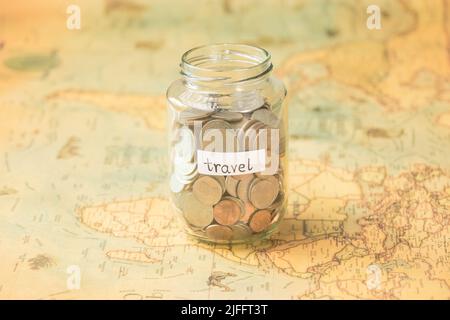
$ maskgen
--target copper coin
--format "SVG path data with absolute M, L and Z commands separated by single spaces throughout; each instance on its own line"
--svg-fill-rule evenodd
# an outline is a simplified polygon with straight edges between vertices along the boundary
M 213 211 L 214 217 L 217 222 L 222 225 L 232 225 L 238 222 L 240 218 L 243 214 L 244 209 L 241 201 L 235 198 L 230 197 L 226 197 L 220 201 L 214 206 Z
M 195 181 L 192 188 L 194 194 L 198 200 L 207 205 L 213 205 L 217 203 L 221 198 L 224 191 L 220 182 L 216 179 L 212 177 L 208 176 L 202 176 Z
M 212 224 L 213 225 L 209 225 L 206 229 L 206 234 L 208 238 L 216 240 L 228 240 L 232 239 L 233 235 L 233 232 L 231 228 L 227 226 Z
M 249 226 L 253 232 L 260 232 L 264 230 L 270 225 L 272 218 L 271 212 L 268 210 L 257 210 L 251 217 L 249 222 Z

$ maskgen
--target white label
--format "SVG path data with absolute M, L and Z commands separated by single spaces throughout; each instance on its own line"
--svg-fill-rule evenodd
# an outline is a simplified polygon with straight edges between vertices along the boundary
M 200 174 L 211 175 L 218 175 L 222 176 L 227 175 L 242 175 L 252 173 L 261 172 L 265 170 L 266 162 L 266 156 L 265 149 L 259 149 L 261 150 L 256 150 L 240 152 L 216 152 L 200 150 L 197 150 L 197 155 L 198 171 Z

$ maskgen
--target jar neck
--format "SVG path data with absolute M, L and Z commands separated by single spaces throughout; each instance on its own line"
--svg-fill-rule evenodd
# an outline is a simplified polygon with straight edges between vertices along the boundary
M 254 46 L 239 44 L 215 44 L 194 48 L 186 52 L 182 57 L 182 61 L 180 65 L 183 78 L 187 86 L 193 89 L 200 90 L 211 90 L 218 94 L 232 92 L 238 90 L 244 91 L 257 85 L 269 77 L 272 69 L 272 66 L 270 54 L 265 50 Z

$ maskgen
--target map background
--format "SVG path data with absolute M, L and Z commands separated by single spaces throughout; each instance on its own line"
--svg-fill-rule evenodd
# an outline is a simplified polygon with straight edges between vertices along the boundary
M 450 196 L 449 160 L 450 134 L 450 7 L 448 1 L 378 1 L 382 11 L 382 30 L 370 31 L 366 27 L 368 1 L 78 1 L 82 16 L 82 29 L 74 32 L 65 28 L 67 1 L 1 1 L 0 19 L 0 244 L 0 298 L 59 299 L 101 298 L 186 299 L 256 299 L 365 298 L 369 299 L 450 298 L 449 224 Z M 289 91 L 290 129 L 290 200 L 288 217 L 272 239 L 250 246 L 237 246 L 230 249 L 204 245 L 185 238 L 166 201 L 165 89 L 178 75 L 179 58 L 184 51 L 201 43 L 242 42 L 259 45 L 271 51 L 276 72 L 286 83 Z M 80 266 L 81 289 L 67 290 L 68 266 Z M 367 267 L 377 265 L 381 271 L 381 284 L 374 290 L 367 288 Z

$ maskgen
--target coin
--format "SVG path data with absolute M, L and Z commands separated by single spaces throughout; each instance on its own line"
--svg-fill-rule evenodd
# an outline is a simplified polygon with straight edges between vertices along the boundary
M 280 191 L 277 197 L 273 203 L 269 206 L 266 208 L 269 210 L 274 210 L 282 206 L 284 201 L 284 194 L 280 189 Z
M 210 176 L 202 176 L 195 181 L 192 188 L 194 194 L 197 198 L 199 200 L 203 203 L 207 205 L 213 205 L 217 203 L 221 198 L 224 191 L 221 183 L 217 180 Z
M 259 136 L 260 129 L 263 129 L 267 126 L 261 122 L 257 121 L 254 123 L 245 131 L 242 143 L 244 144 L 240 145 L 246 150 L 255 150 L 258 148 L 259 142 L 258 138 Z
M 279 155 L 281 147 L 279 137 L 279 133 L 276 132 L 277 129 L 271 128 L 265 125 L 263 125 L 265 126 L 259 129 L 262 129 L 258 131 L 256 140 L 257 138 L 258 145 L 260 149 L 264 149 L 268 151 L 272 151 L 272 145 L 273 141 L 275 143 L 274 148 L 278 153 Z M 276 148 L 278 142 L 278 150 Z M 278 137 L 278 141 L 277 140 Z
M 231 125 L 227 122 L 223 120 L 219 119 L 212 119 L 205 123 L 202 128 L 202 131 L 205 132 L 208 130 L 213 129 L 220 129 L 231 128 Z
M 186 193 L 182 195 L 180 201 L 183 213 L 185 218 L 188 223 L 196 227 L 202 228 L 207 226 L 212 223 L 213 219 L 213 210 L 212 206 L 208 206 L 201 202 L 190 192 L 186 192 Z
M 243 115 L 240 113 L 223 110 L 212 114 L 211 117 L 217 119 L 225 120 L 229 122 L 235 122 L 239 121 L 243 119 Z
M 226 188 L 226 184 L 225 177 L 223 176 L 213 176 L 213 178 L 215 178 L 221 185 L 223 192 L 224 192 Z
M 180 106 L 174 113 L 171 130 L 171 158 L 172 168 L 170 178 L 170 186 L 172 201 L 182 213 L 191 230 L 200 236 L 219 241 L 226 241 L 250 239 L 253 233 L 266 230 L 280 219 L 284 212 L 285 198 L 283 180 L 283 162 L 279 160 L 280 155 L 285 155 L 286 139 L 283 124 L 278 116 L 279 112 L 262 99 L 258 101 L 253 94 L 241 96 L 238 105 L 232 105 L 230 109 L 218 105 L 213 109 L 199 108 Z M 197 149 L 216 152 L 232 152 L 265 149 L 266 155 L 266 170 L 260 173 L 229 176 L 200 175 L 195 155 Z M 279 137 L 279 153 L 275 154 L 274 142 L 272 138 L 273 130 L 278 128 L 282 130 Z M 194 136 L 193 124 L 198 121 L 202 124 L 200 135 Z M 229 139 L 228 128 L 233 133 L 231 142 Z M 198 101 L 201 106 L 208 102 Z
M 234 179 L 240 180 L 239 181 L 251 179 L 250 180 L 252 179 L 254 175 L 251 173 L 249 174 L 238 175 L 232 176 Z
M 231 237 L 235 240 L 243 240 L 251 236 L 252 235 L 252 231 L 251 230 L 247 225 L 242 223 L 238 223 L 229 227 L 232 229 L 233 236 Z
M 232 130 L 232 126 L 228 122 L 218 119 L 214 119 L 209 121 L 202 127 L 201 134 L 201 141 L 203 150 L 213 151 L 218 152 L 222 152 L 226 151 L 227 143 L 226 139 L 227 137 L 227 130 Z
M 177 164 L 174 168 L 174 172 L 181 175 L 182 176 L 187 176 L 194 172 L 197 168 L 197 167 L 196 163 L 192 162 L 183 162 L 181 161 L 177 163 Z
M 240 222 L 241 221 L 245 223 L 249 223 L 248 222 L 251 216 L 256 210 L 256 208 L 249 202 L 245 202 L 244 205 L 245 211 L 244 215 L 240 218 Z
M 179 193 L 180 192 L 184 189 L 185 185 L 185 184 L 180 181 L 175 174 L 172 174 L 170 178 L 170 183 L 169 183 L 171 191 L 175 193 Z
M 175 154 L 175 158 L 188 162 L 192 161 L 195 151 L 195 141 L 193 132 L 187 127 L 182 127 L 179 132 L 179 141 L 175 144 L 174 148 Z
M 192 174 L 188 175 L 182 175 L 175 173 L 173 174 L 176 175 L 177 180 L 184 184 L 186 188 L 186 186 L 191 184 L 197 177 L 199 172 L 195 171 Z
M 257 210 L 251 217 L 249 222 L 249 226 L 253 232 L 260 232 L 266 229 L 270 224 L 272 219 L 271 212 L 268 210 Z
M 280 119 L 271 111 L 265 108 L 260 108 L 252 113 L 251 119 L 257 120 L 262 122 L 270 127 L 274 128 L 278 128 L 280 123 Z
M 279 218 L 280 220 L 282 210 L 278 209 L 279 210 L 274 210 L 272 213 L 272 219 L 271 224 L 273 224 L 279 221 Z
M 237 197 L 237 186 L 239 182 L 239 180 L 234 178 L 233 176 L 227 176 L 225 182 L 226 190 L 231 196 L 236 197 Z
M 246 177 L 242 179 L 242 177 L 237 187 L 237 194 L 240 199 L 245 202 L 249 201 L 248 200 L 248 191 L 250 183 L 253 181 L 253 174 L 251 175 L 246 175 Z
M 212 224 L 213 225 L 209 225 L 206 229 L 206 234 L 208 238 L 216 240 L 231 240 L 233 236 L 233 232 L 231 228 L 227 226 Z
M 251 184 L 248 193 L 249 199 L 254 206 L 259 209 L 264 209 L 271 205 L 275 200 L 279 192 L 279 182 L 275 178 L 276 182 L 272 179 L 268 178 L 266 179 L 256 178 Z
M 219 224 L 224 225 L 232 225 L 238 222 L 240 217 L 244 214 L 244 207 L 243 203 L 239 199 L 231 197 L 225 197 L 215 205 L 213 209 L 213 214 L 215 219 Z
M 179 112 L 178 117 L 178 121 L 183 124 L 188 124 L 190 121 L 204 118 L 208 116 L 213 112 L 209 111 L 201 110 L 194 108 L 190 108 Z
M 246 132 L 250 127 L 258 122 L 259 121 L 255 120 L 250 119 L 250 120 L 245 121 L 242 125 L 238 130 L 237 135 L 237 140 L 240 152 L 241 151 L 245 151 L 246 141 L 246 135 L 245 137 Z
M 232 95 L 233 99 L 232 108 L 242 113 L 250 112 L 259 108 L 264 105 L 264 99 L 259 91 L 255 90 L 248 91 L 237 91 Z

